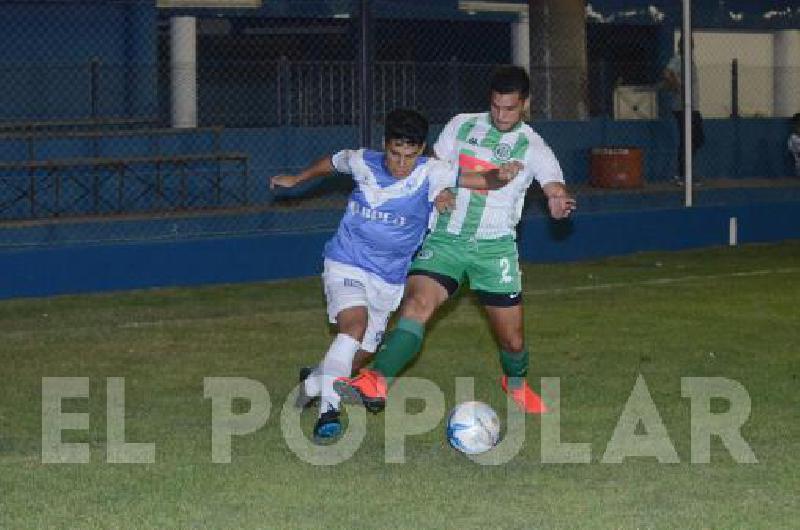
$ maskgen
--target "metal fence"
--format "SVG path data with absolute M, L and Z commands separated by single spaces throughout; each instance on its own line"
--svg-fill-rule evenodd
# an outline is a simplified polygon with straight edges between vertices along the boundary
M 684 203 L 685 191 L 672 180 L 680 173 L 675 98 L 664 82 L 663 73 L 677 49 L 682 13 L 678 2 L 548 0 L 543 2 L 407 1 L 362 1 L 269 1 L 254 9 L 167 9 L 147 1 L 47 1 L 0 4 L 0 181 L 0 245 L 54 244 L 61 241 L 202 236 L 208 234 L 330 229 L 352 184 L 341 176 L 307 186 L 291 197 L 274 197 L 266 187 L 270 175 L 296 171 L 320 155 L 368 143 L 379 147 L 383 117 L 394 107 L 414 107 L 427 115 L 432 123 L 431 143 L 444 123 L 456 113 L 487 111 L 487 81 L 497 64 L 521 64 L 532 74 L 531 115 L 533 126 L 553 148 L 584 212 L 677 207 Z M 787 142 L 791 115 L 800 111 L 800 9 L 793 4 L 733 2 L 724 10 L 719 2 L 694 1 L 693 41 L 705 143 L 694 155 L 694 173 L 701 181 L 693 196 L 697 205 L 798 199 L 800 192 Z M 533 188 L 526 215 L 543 215 Z M 45 238 L 41 226 L 53 227 Z

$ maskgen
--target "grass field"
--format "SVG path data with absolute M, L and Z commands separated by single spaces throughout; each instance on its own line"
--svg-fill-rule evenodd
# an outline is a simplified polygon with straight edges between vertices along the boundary
M 594 262 L 524 266 L 527 335 L 533 359 L 530 379 L 538 388 L 540 376 L 561 378 L 561 440 L 591 443 L 591 464 L 545 464 L 540 457 L 540 418 L 528 418 L 524 448 L 512 461 L 500 466 L 479 466 L 447 446 L 441 426 L 407 440 L 405 465 L 385 463 L 383 415 L 367 417 L 367 438 L 352 458 L 335 466 L 312 466 L 292 453 L 281 433 L 279 412 L 295 382 L 298 366 L 316 362 L 331 340 L 318 279 L 271 283 L 0 302 L 0 528 L 770 528 L 797 528 L 800 522 L 800 242 L 675 253 L 649 253 Z M 454 405 L 454 377 L 475 377 L 476 395 L 505 414 L 505 399 L 499 388 L 496 349 L 478 308 L 468 294 L 452 305 L 429 330 L 422 354 L 406 375 L 429 378 L 442 388 L 449 408 Z M 752 412 L 741 433 L 758 458 L 758 464 L 737 464 L 719 439 L 712 439 L 710 464 L 690 463 L 690 402 L 681 396 L 681 377 L 725 377 L 742 383 L 752 398 Z M 204 397 L 203 378 L 245 376 L 263 383 L 270 393 L 273 409 L 265 426 L 252 434 L 235 437 L 230 465 L 211 462 L 211 403 Z M 600 461 L 639 373 L 644 377 L 681 463 L 661 464 L 651 457 L 628 458 L 620 465 Z M 42 454 L 42 377 L 89 377 L 90 398 L 64 400 L 64 412 L 89 412 L 90 429 L 65 431 L 63 441 L 90 443 L 90 464 L 44 464 Z M 106 377 L 125 377 L 126 441 L 155 443 L 155 464 L 112 464 L 106 462 Z M 301 423 L 308 434 L 315 414 L 306 413 Z

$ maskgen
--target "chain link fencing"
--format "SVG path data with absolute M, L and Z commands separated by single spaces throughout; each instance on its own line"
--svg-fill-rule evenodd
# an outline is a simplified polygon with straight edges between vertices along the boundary
M 673 112 L 677 101 L 664 73 L 678 49 L 681 14 L 679 2 L 572 1 L 517 2 L 373 0 L 364 18 L 361 1 L 270 1 L 253 8 L 174 8 L 175 1 L 24 1 L 0 4 L 0 229 L 0 246 L 50 245 L 74 242 L 171 239 L 238 234 L 327 230 L 336 227 L 352 183 L 343 176 L 333 176 L 276 196 L 267 188 L 270 175 L 296 172 L 321 156 L 367 143 L 379 148 L 384 116 L 395 107 L 415 107 L 431 119 L 431 144 L 446 121 L 456 113 L 488 111 L 488 79 L 496 64 L 521 64 L 531 72 L 531 125 L 553 147 L 583 213 L 680 207 L 686 200 L 679 167 L 679 128 Z M 694 154 L 694 205 L 800 200 L 800 183 L 788 145 L 792 115 L 800 110 L 800 9 L 791 2 L 693 2 L 693 42 L 704 141 Z M 538 191 L 532 187 L 525 215 L 544 215 Z

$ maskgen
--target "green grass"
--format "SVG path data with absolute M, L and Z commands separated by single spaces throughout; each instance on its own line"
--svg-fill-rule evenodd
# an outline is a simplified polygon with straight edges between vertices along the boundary
M 367 417 L 368 435 L 354 457 L 336 466 L 313 466 L 297 458 L 280 434 L 280 410 L 295 382 L 298 366 L 316 362 L 331 340 L 318 279 L 256 284 L 9 301 L 0 302 L 0 528 L 796 528 L 800 505 L 800 329 L 797 304 L 800 299 L 800 243 L 787 243 L 675 253 L 649 253 L 594 262 L 524 266 L 527 337 L 532 355 L 531 381 L 538 387 L 540 376 L 561 378 L 561 439 L 592 444 L 591 464 L 542 464 L 540 453 L 540 420 L 527 419 L 525 447 L 507 464 L 494 467 L 476 465 L 447 446 L 441 426 L 407 440 L 405 464 L 385 464 L 383 415 Z M 496 349 L 479 308 L 468 294 L 448 308 L 429 330 L 422 354 L 406 375 L 429 378 L 442 388 L 449 408 L 454 405 L 455 376 L 475 377 L 476 395 L 505 414 L 505 400 L 499 388 Z M 681 396 L 681 377 L 725 377 L 740 382 L 750 393 L 753 412 L 741 431 L 759 459 L 756 465 L 737 464 L 719 440 L 713 439 L 710 464 L 690 463 L 690 402 Z M 272 412 L 266 425 L 255 433 L 234 438 L 232 464 L 211 463 L 211 408 L 203 393 L 203 377 L 244 376 L 264 383 L 272 399 Z M 599 463 L 638 374 L 642 374 L 682 462 L 662 465 L 653 458 L 630 458 L 618 465 Z M 89 431 L 65 431 L 63 441 L 91 443 L 90 464 L 43 464 L 41 457 L 41 401 L 42 377 L 89 376 L 91 398 L 64 400 L 65 412 L 90 412 Z M 111 464 L 106 462 L 106 376 L 126 379 L 126 441 L 156 443 L 155 464 Z M 302 424 L 308 434 L 315 414 L 305 413 Z

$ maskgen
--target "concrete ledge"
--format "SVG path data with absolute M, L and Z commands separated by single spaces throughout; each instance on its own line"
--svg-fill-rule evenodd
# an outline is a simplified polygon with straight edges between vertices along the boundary
M 259 281 L 310 276 L 320 273 L 322 247 L 333 232 L 326 230 L 312 233 L 273 234 L 165 241 L 65 245 L 43 248 L 16 248 L 0 251 L 0 298 L 29 297 L 161 287 Z M 567 222 L 555 222 L 540 216 L 527 218 L 521 223 L 519 237 L 521 259 L 536 262 L 577 260 L 652 250 L 675 250 L 728 244 L 730 217 L 737 217 L 739 243 L 770 242 L 800 238 L 800 208 L 793 202 L 730 206 L 716 206 L 607 213 L 582 213 Z

